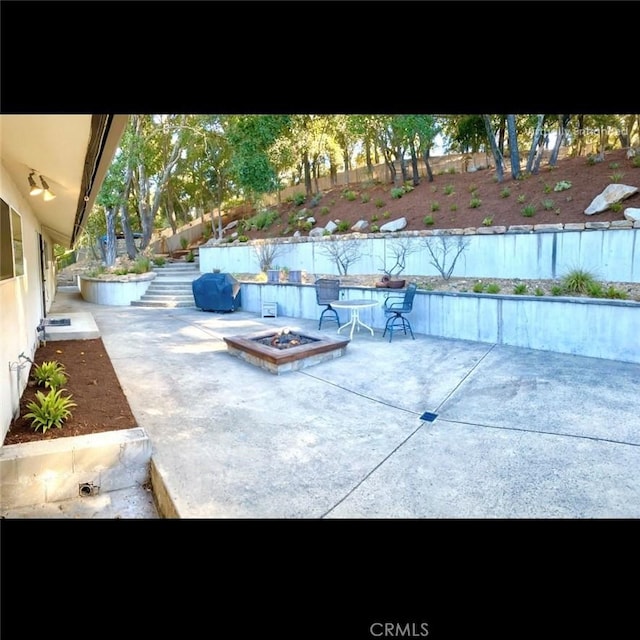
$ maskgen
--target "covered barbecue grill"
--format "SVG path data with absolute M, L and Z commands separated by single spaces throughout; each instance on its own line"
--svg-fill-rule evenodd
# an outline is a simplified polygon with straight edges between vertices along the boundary
M 204 311 L 229 312 L 234 311 L 240 307 L 240 285 L 236 279 L 231 275 L 227 273 L 206 273 L 201 276 L 192 282 L 192 290 L 196 306 Z

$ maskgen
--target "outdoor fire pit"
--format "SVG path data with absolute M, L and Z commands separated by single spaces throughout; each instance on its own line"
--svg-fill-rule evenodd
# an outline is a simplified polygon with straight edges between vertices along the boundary
M 344 355 L 350 339 L 340 336 L 328 336 L 319 332 L 311 331 L 299 331 L 289 328 L 284 328 L 279 330 L 270 329 L 241 336 L 225 337 L 228 353 L 249 363 L 267 370 L 275 374 L 302 369 Z

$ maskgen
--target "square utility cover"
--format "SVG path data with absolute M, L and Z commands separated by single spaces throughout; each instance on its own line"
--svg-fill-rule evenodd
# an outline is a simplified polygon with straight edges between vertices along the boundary
M 425 421 L 432 422 L 436 419 L 438 414 L 429 412 L 424 412 L 420 417 L 420 419 Z

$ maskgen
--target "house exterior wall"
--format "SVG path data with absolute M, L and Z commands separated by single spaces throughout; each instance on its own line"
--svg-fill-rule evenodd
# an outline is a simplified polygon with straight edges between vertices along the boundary
M 43 231 L 28 203 L 20 194 L 15 184 L 2 164 L 0 164 L 0 197 L 21 216 L 24 256 L 24 275 L 0 281 L 0 443 L 4 439 L 28 379 L 30 364 L 27 360 L 20 358 L 20 353 L 32 359 L 38 344 L 37 327 L 45 313 L 50 307 L 55 294 L 56 281 L 55 262 L 52 258 L 53 241 Z M 47 244 L 48 258 L 45 279 L 45 308 L 43 311 L 43 287 L 40 269 L 40 251 L 38 233 L 42 233 L 43 238 Z

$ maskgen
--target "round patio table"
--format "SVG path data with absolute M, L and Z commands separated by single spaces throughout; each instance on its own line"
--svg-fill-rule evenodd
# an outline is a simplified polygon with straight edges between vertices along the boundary
M 368 299 L 357 299 L 355 300 L 335 300 L 330 303 L 333 308 L 340 309 L 346 309 L 350 310 L 350 321 L 338 328 L 338 333 L 346 327 L 351 327 L 350 334 L 350 338 L 353 339 L 354 329 L 360 330 L 361 325 L 370 331 L 372 336 L 374 335 L 373 329 L 361 321 L 360 316 L 360 310 L 373 307 L 378 306 L 379 302 Z

